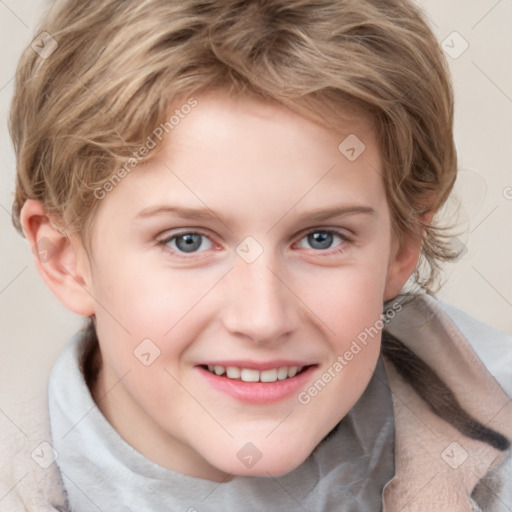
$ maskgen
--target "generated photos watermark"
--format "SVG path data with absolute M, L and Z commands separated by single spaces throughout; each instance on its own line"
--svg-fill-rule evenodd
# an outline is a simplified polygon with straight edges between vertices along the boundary
M 133 152 L 131 157 L 125 162 L 123 166 L 113 173 L 103 185 L 95 188 L 93 194 L 96 199 L 101 200 L 119 184 L 157 145 L 162 140 L 165 135 L 170 133 L 199 103 L 195 98 L 191 98 L 173 113 L 165 123 L 160 123 L 147 138 L 144 144 L 138 150 Z
M 305 405 L 309 404 L 313 398 L 317 396 L 336 376 L 340 374 L 343 370 L 368 344 L 372 340 L 382 331 L 383 327 L 399 313 L 402 309 L 402 304 L 397 302 L 381 314 L 372 327 L 366 328 L 357 335 L 356 339 L 352 340 L 350 347 L 341 355 L 338 355 L 336 361 L 306 390 L 300 392 L 297 397 L 300 404 Z

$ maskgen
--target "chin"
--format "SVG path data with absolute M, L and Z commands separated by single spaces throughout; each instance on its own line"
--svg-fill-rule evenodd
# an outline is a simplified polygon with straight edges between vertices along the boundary
M 280 477 L 294 470 L 302 464 L 305 459 L 291 461 L 289 460 L 285 461 L 279 460 L 272 461 L 272 460 L 263 461 L 263 459 L 259 461 L 251 468 L 242 469 L 238 463 L 232 474 L 237 476 L 256 477 Z
M 311 446 L 311 439 L 303 439 L 301 443 L 295 443 L 291 446 L 286 446 L 284 442 L 279 442 L 276 444 L 267 443 L 259 449 L 255 444 L 247 443 L 241 448 L 237 447 L 236 457 L 228 459 L 225 457 L 214 457 L 218 460 L 209 461 L 218 469 L 226 473 L 237 476 L 258 477 L 276 477 L 281 476 L 292 471 L 301 465 L 314 450 L 316 445 Z

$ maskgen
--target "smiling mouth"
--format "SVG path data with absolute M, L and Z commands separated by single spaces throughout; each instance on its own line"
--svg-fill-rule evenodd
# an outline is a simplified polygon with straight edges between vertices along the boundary
M 261 371 L 254 369 L 236 367 L 230 366 L 226 367 L 219 365 L 203 365 L 202 368 L 217 376 L 226 378 L 231 380 L 235 380 L 247 382 L 255 382 L 270 383 L 278 381 L 283 381 L 294 377 L 300 374 L 311 366 L 285 366 Z

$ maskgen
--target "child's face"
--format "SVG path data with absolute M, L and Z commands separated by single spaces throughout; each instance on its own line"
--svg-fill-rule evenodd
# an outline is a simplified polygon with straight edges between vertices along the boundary
M 367 335 L 371 327 L 381 327 L 382 302 L 394 296 L 410 273 L 400 267 L 391 234 L 391 221 L 381 176 L 381 161 L 369 125 L 362 121 L 348 124 L 337 135 L 283 108 L 246 99 L 234 100 L 214 93 L 197 97 L 198 106 L 176 126 L 155 159 L 134 170 L 102 200 L 93 225 L 91 275 L 86 287 L 94 299 L 103 368 L 93 394 L 107 418 L 128 442 L 153 461 L 180 472 L 214 480 L 224 478 L 223 473 L 270 476 L 285 473 L 298 466 L 359 399 L 370 379 L 380 351 L 380 334 Z M 301 375 L 273 382 L 247 382 L 210 373 L 206 366 L 232 367 L 229 374 L 237 376 L 244 367 L 243 377 L 270 379 L 287 375 L 285 367 L 305 367 Z M 337 147 L 349 134 L 355 134 L 367 148 L 353 161 L 362 148 L 350 143 L 344 154 Z M 336 214 L 321 214 L 334 209 L 346 209 Z

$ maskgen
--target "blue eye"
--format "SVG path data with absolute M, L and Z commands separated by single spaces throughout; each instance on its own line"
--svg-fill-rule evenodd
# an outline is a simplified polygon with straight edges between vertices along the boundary
M 157 242 L 163 249 L 178 257 L 183 257 L 207 251 L 213 248 L 214 244 L 208 236 L 199 232 L 181 232 L 183 233 L 173 234 Z M 302 237 L 297 245 L 300 248 L 312 249 L 318 252 L 327 252 L 331 254 L 343 251 L 347 243 L 350 243 L 350 239 L 342 233 L 336 230 L 328 229 L 320 229 L 316 228 L 311 230 Z
M 201 248 L 206 251 L 212 247 L 212 242 L 206 236 L 199 233 L 190 232 L 188 233 L 183 233 L 171 236 L 163 240 L 159 243 L 168 247 L 176 252 L 186 253 L 203 252 L 198 250 Z M 207 240 L 207 243 L 202 243 Z
M 337 231 L 333 230 L 326 230 L 316 229 L 307 233 L 301 240 L 307 240 L 307 243 L 314 249 L 322 251 L 322 250 L 331 249 L 334 242 L 336 238 L 342 242 L 346 242 L 349 240 L 344 235 Z M 337 243 L 336 248 L 343 244 Z M 300 247 L 304 248 L 304 245 L 299 244 Z

